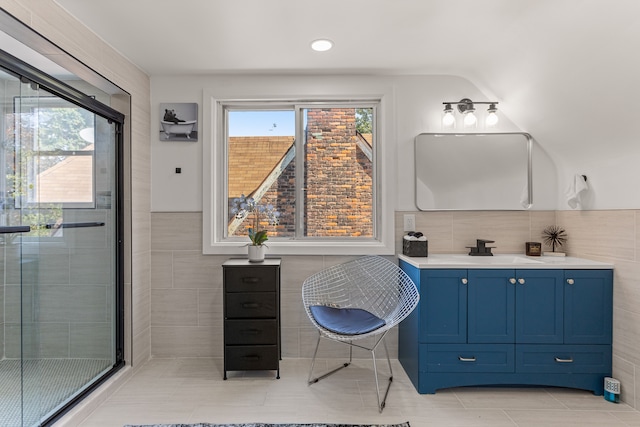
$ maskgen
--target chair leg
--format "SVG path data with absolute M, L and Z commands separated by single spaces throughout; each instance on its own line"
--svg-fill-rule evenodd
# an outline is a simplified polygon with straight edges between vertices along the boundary
M 392 367 L 386 342 L 384 338 L 386 334 L 371 348 L 367 348 L 370 352 L 372 357 L 376 390 L 379 412 L 382 413 L 386 403 L 393 377 Z M 380 387 L 378 377 L 375 350 L 380 342 L 382 341 L 389 369 L 389 374 L 388 383 L 383 398 L 381 399 Z M 349 345 L 349 361 L 338 367 L 316 378 L 313 377 L 313 372 L 320 342 L 323 334 L 319 333 L 311 365 L 308 381 L 308 385 L 311 385 L 319 381 L 348 366 L 352 363 L 353 349 L 353 345 Z
M 381 414 L 386 404 L 386 400 L 390 389 L 391 384 L 393 380 L 393 376 L 391 364 L 387 347 L 386 342 L 383 337 L 382 341 L 388 363 L 389 371 L 389 375 L 388 384 L 384 396 L 382 400 L 380 398 L 380 391 L 377 371 L 377 367 L 375 353 L 375 346 L 371 351 L 372 358 L 374 371 L 376 391 L 378 402 L 378 409 Z
M 321 333 L 319 333 L 317 342 L 312 361 L 309 375 L 308 380 L 308 385 L 312 385 L 336 372 L 350 365 L 352 361 L 352 346 L 349 347 L 349 362 L 344 363 L 343 365 L 336 368 L 318 377 L 313 378 L 313 372 L 314 368 L 320 341 L 322 337 Z

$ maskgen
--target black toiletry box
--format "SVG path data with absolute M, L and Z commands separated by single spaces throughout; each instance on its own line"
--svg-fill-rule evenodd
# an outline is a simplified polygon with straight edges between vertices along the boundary
M 428 257 L 428 241 L 415 241 L 403 239 L 403 254 L 410 257 Z

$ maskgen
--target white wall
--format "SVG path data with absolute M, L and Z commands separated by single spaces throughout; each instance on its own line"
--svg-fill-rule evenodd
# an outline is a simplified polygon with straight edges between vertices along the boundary
M 158 129 L 160 117 L 159 104 L 170 102 L 195 102 L 199 103 L 199 142 L 163 141 L 152 132 L 152 212 L 193 212 L 202 211 L 202 166 L 203 128 L 211 119 L 202 115 L 203 91 L 207 91 L 218 97 L 225 98 L 243 97 L 272 98 L 315 96 L 338 96 L 364 88 L 382 93 L 392 89 L 394 100 L 391 110 L 387 115 L 388 125 L 395 130 L 395 139 L 385 142 L 396 146 L 397 164 L 397 198 L 395 204 L 395 210 L 415 210 L 414 189 L 413 140 L 419 133 L 441 131 L 440 121 L 443 101 L 458 100 L 466 97 L 483 102 L 488 98 L 467 80 L 452 76 L 272 76 L 157 76 L 151 78 L 152 108 L 152 129 Z M 556 200 L 555 167 L 537 143 L 533 154 L 540 167 L 535 170 L 534 189 L 536 193 L 536 209 L 554 209 Z M 516 127 L 503 114 L 498 131 L 528 131 Z M 177 166 L 183 170 L 181 174 L 174 173 Z

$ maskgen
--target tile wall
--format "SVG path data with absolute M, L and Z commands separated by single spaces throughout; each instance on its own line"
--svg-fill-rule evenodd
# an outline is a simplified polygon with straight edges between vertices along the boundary
M 222 264 L 229 256 L 202 256 L 201 213 L 152 213 L 151 246 L 151 353 L 153 357 L 222 357 Z M 538 235 L 545 226 L 553 224 L 555 212 L 476 212 L 472 213 L 436 213 L 428 215 L 418 214 L 416 218 L 417 229 L 429 236 L 430 251 L 443 253 L 464 252 L 467 245 L 475 243 L 476 238 L 496 239 L 497 252 L 524 252 L 524 242 Z M 284 256 L 282 266 L 282 323 L 283 357 L 311 357 L 317 336 L 302 307 L 301 287 L 305 278 L 330 265 L 344 261 L 345 257 L 321 256 Z M 341 347 L 326 343 L 321 348 L 321 355 L 328 356 L 345 354 Z M 388 340 L 391 357 L 397 357 L 397 333 L 393 330 Z M 398 212 L 396 224 L 402 225 L 402 213 Z M 403 229 L 397 228 L 396 235 L 401 237 Z M 400 238 L 397 246 L 400 251 Z
M 615 263 L 614 328 L 614 376 L 622 381 L 623 400 L 636 408 L 636 396 L 640 391 L 640 378 L 636 381 L 636 368 L 640 368 L 640 290 L 634 277 L 640 277 L 640 262 L 636 260 L 636 248 L 640 241 L 640 232 L 636 232 L 640 211 L 593 211 L 589 212 L 547 211 L 448 211 L 444 212 L 396 212 L 396 251 L 401 252 L 403 213 L 416 214 L 416 228 L 429 237 L 429 253 L 468 253 L 466 246 L 473 245 L 477 238 L 495 240 L 495 253 L 524 253 L 526 241 L 542 241 L 541 232 L 547 226 L 557 224 L 566 228 L 569 238 L 565 250 L 570 255 Z M 150 312 L 152 357 L 222 357 L 222 264 L 228 256 L 202 256 L 201 251 L 201 213 L 151 213 L 151 297 Z M 283 357 L 311 357 L 317 335 L 302 309 L 301 286 L 305 278 L 327 266 L 344 261 L 344 257 L 320 256 L 284 256 L 282 267 L 282 323 Z M 341 347 L 323 345 L 322 356 L 331 357 L 345 354 Z M 391 356 L 397 358 L 397 334 L 388 339 Z M 171 225 L 181 224 L 180 230 Z

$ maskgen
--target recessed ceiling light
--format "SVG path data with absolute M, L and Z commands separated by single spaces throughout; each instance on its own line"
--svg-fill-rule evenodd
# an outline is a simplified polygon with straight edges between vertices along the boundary
M 311 46 L 313 50 L 321 52 L 330 50 L 333 46 L 333 42 L 331 40 L 325 39 L 319 39 L 312 42 Z

